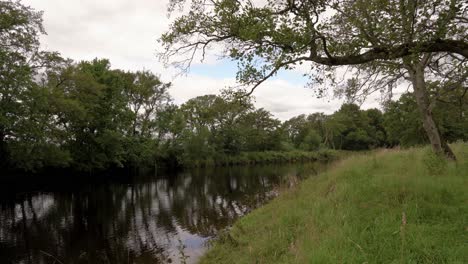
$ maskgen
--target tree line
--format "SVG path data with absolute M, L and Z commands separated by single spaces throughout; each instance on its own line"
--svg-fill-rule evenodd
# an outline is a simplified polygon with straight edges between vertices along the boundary
M 239 91 L 224 90 L 218 95 L 205 95 L 194 98 L 179 106 L 174 104 L 169 92 L 171 84 L 163 82 L 160 77 L 149 71 L 125 71 L 111 68 L 110 62 L 105 59 L 76 62 L 61 57 L 58 53 L 41 51 L 38 37 L 44 33 L 41 13 L 23 5 L 19 2 L 1 1 L 0 6 L 0 58 L 2 62 L 0 69 L 0 142 L 1 167 L 24 170 L 37 170 L 50 167 L 71 168 L 82 171 L 104 170 L 109 168 L 161 164 L 172 166 L 188 166 L 195 160 L 215 159 L 220 156 L 233 156 L 248 152 L 284 151 L 316 151 L 321 149 L 364 150 L 401 145 L 410 146 L 430 142 L 429 137 L 425 136 L 423 123 L 419 116 L 417 102 L 411 93 L 404 94 L 398 101 L 386 103 L 383 112 L 377 109 L 361 110 L 356 104 L 345 104 L 337 111 L 330 115 L 319 113 L 298 116 L 284 122 L 275 118 L 267 110 L 255 108 L 251 97 Z M 429 85 L 429 95 L 436 99 L 431 112 L 438 123 L 443 138 L 449 141 L 468 140 L 468 122 L 466 116 L 468 99 L 466 87 L 460 85 L 452 87 L 454 92 L 441 96 L 438 92 L 436 82 Z
M 204 95 L 193 98 L 179 106 L 174 104 L 169 92 L 171 84 L 162 82 L 159 77 L 148 71 L 129 72 L 111 68 L 110 61 L 103 59 L 82 62 L 62 61 L 60 66 L 32 76 L 27 85 L 9 94 L 10 104 L 2 98 L 2 110 L 9 119 L 2 123 L 3 130 L 2 149 L 4 166 L 26 170 L 34 170 L 50 167 L 68 167 L 86 171 L 129 166 L 149 166 L 155 163 L 168 166 L 188 166 L 197 160 L 213 160 L 220 156 L 235 156 L 244 152 L 289 151 L 316 151 L 324 149 L 349 150 L 366 150 L 383 147 L 420 145 L 427 142 L 415 103 L 410 94 L 404 94 L 399 100 L 386 105 L 383 112 L 377 109 L 362 110 L 357 104 L 343 104 L 339 110 L 332 114 L 316 113 L 308 115 L 303 114 L 282 122 L 265 109 L 255 109 L 252 97 L 246 97 L 233 90 L 224 90 L 218 95 Z M 464 115 L 468 109 L 468 96 L 459 107 L 455 102 L 441 102 L 434 110 L 445 138 L 451 141 L 468 140 L 468 122 Z

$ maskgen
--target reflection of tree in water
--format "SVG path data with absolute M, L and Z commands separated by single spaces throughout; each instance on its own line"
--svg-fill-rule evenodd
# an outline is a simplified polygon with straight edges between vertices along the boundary
M 18 198 L 0 202 L 0 263 L 49 263 L 54 262 L 53 256 L 65 263 L 162 263 L 178 261 L 177 251 L 180 241 L 185 244 L 187 256 L 191 256 L 191 250 L 202 250 L 206 239 L 213 236 L 220 230 L 231 224 L 240 216 L 257 207 L 275 195 L 274 188 L 290 180 L 291 175 L 301 178 L 304 170 L 310 172 L 310 168 L 303 168 L 296 166 L 263 166 L 254 168 L 245 167 L 233 168 L 196 170 L 162 178 L 142 177 L 137 178 L 130 184 L 111 184 L 85 187 L 69 192 L 29 193 Z
M 0 244 L 10 243 L 15 245 L 11 248 L 1 248 L 0 262 L 5 263 L 2 259 L 16 263 L 22 262 L 29 263 L 50 263 L 54 262 L 53 256 L 65 263 L 128 263 L 129 259 L 132 263 L 164 263 L 166 259 L 164 236 L 154 237 L 158 233 L 165 235 L 161 230 L 154 230 L 147 233 L 146 220 L 142 219 L 138 202 L 138 194 L 131 188 L 122 185 L 118 186 L 91 188 L 70 194 L 56 193 L 52 195 L 39 194 L 34 196 L 30 195 L 22 201 L 10 203 L 9 209 L 2 207 L 1 219 Z M 5 256 L 4 252 L 9 252 L 10 256 Z M 146 261 L 137 261 L 142 258 Z

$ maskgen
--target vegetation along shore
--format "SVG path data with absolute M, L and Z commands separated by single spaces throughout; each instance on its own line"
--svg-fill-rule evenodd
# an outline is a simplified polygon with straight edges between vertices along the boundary
M 468 143 L 453 144 L 454 152 L 460 157 L 458 162 L 451 162 L 436 156 L 428 147 L 405 150 L 385 150 L 353 156 L 337 163 L 329 171 L 306 180 L 294 189 L 287 191 L 263 207 L 255 210 L 235 223 L 229 232 L 220 235 L 208 253 L 202 258 L 201 263 L 414 263 L 465 263 L 468 259 L 468 253 L 466 249 L 468 208 L 466 204 L 468 197 Z

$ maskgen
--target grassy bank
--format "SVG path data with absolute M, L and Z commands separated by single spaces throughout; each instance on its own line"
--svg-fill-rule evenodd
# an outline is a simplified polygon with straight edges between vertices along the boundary
M 456 144 L 454 149 L 460 160 L 457 164 L 438 159 L 427 148 L 398 151 L 384 151 L 351 157 L 337 164 L 327 172 L 316 177 L 308 179 L 295 189 L 285 193 L 265 206 L 255 211 L 238 221 L 227 234 L 221 235 L 206 255 L 202 258 L 201 263 L 468 263 L 468 144 Z
M 253 152 L 243 152 L 238 155 L 226 155 L 220 154 L 212 158 L 196 160 L 187 160 L 182 163 L 186 167 L 206 167 L 221 166 L 244 165 L 267 164 L 293 163 L 296 162 L 319 161 L 330 161 L 336 159 L 343 152 L 326 149 L 311 152 L 303 151 L 275 151 Z

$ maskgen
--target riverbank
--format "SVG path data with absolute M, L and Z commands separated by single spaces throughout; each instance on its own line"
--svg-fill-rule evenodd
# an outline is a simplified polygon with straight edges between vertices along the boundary
M 346 152 L 328 149 L 322 149 L 324 150 L 312 151 L 301 151 L 297 150 L 293 151 L 274 151 L 252 152 L 242 152 L 237 155 L 228 155 L 220 154 L 212 158 L 196 160 L 187 160 L 182 163 L 184 167 L 188 168 L 207 167 L 241 166 L 264 164 L 277 164 L 301 162 L 326 161 L 332 161 L 337 159 Z
M 389 150 L 354 156 L 337 163 L 334 168 L 316 177 L 312 177 L 299 185 L 296 189 L 286 192 L 265 206 L 256 210 L 239 220 L 227 234 L 220 236 L 205 256 L 201 259 L 201 263 L 393 263 L 466 263 L 468 256 L 466 249 L 468 210 L 466 203 L 468 199 L 468 143 L 452 145 L 458 157 L 458 163 L 447 162 L 434 156 L 427 147 L 407 150 Z

